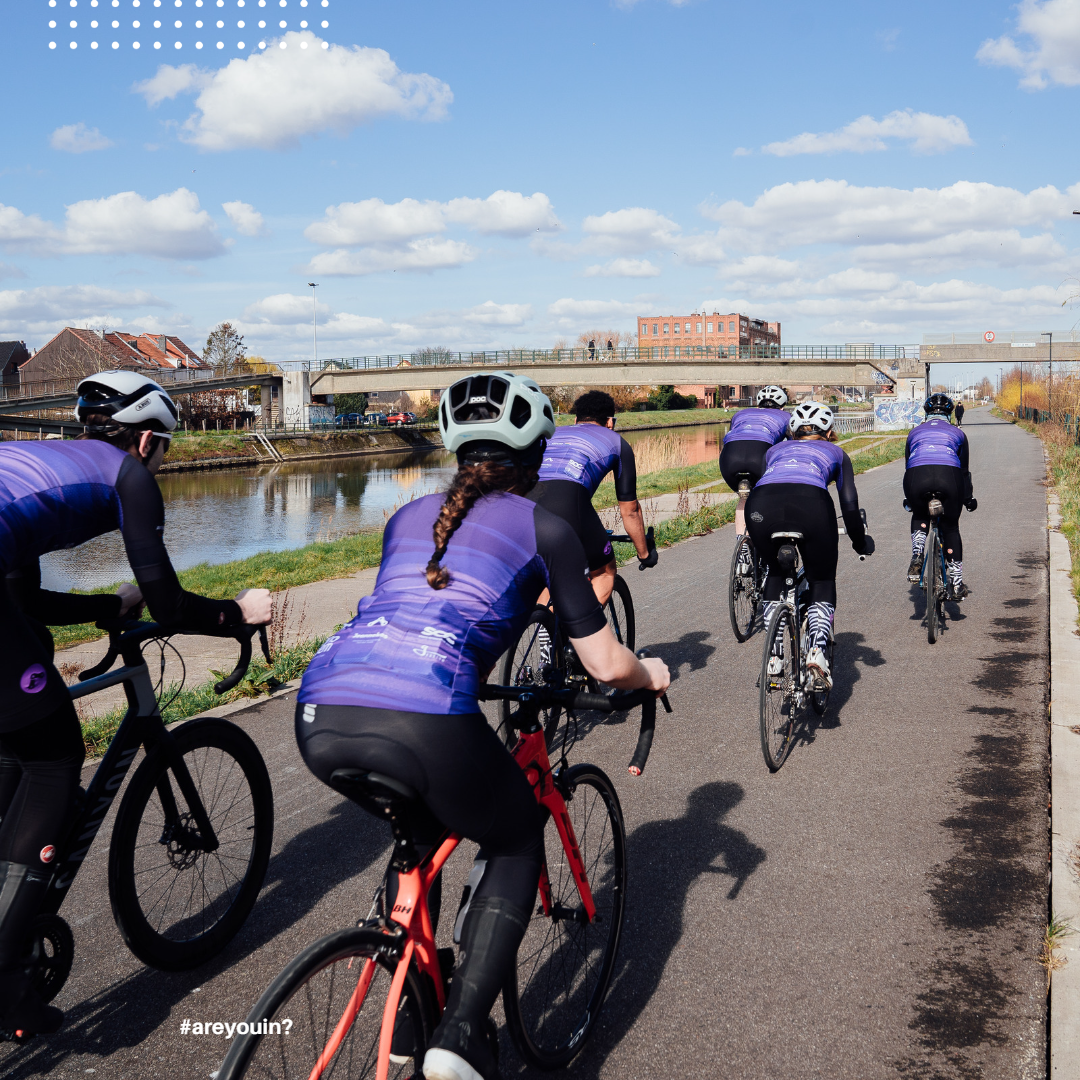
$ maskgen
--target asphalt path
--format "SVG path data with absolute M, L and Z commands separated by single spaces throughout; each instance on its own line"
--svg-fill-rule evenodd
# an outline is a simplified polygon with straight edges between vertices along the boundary
M 970 601 L 950 608 L 950 626 L 937 646 L 927 644 L 917 592 L 906 584 L 910 526 L 901 505 L 901 461 L 857 478 L 878 554 L 861 564 L 841 537 L 835 688 L 827 717 L 806 731 L 779 774 L 768 773 L 758 745 L 756 680 L 763 646 L 760 634 L 739 646 L 727 626 L 726 591 L 732 527 L 664 551 L 655 571 L 627 573 L 638 610 L 639 643 L 650 643 L 672 668 L 674 717 L 659 719 L 654 752 L 643 778 L 627 775 L 636 724 L 600 724 L 574 750 L 573 760 L 600 764 L 617 783 L 628 830 L 629 911 L 613 987 L 593 1039 L 571 1071 L 577 1077 L 876 1078 L 1026 1078 L 1046 1075 L 1045 973 L 1036 961 L 1047 912 L 1047 610 L 1044 464 L 1038 440 L 980 410 L 966 414 L 979 510 L 962 518 Z M 273 976 L 307 943 L 364 915 L 385 863 L 389 831 L 310 777 L 294 747 L 291 700 L 271 700 L 234 717 L 259 743 L 275 785 L 275 849 L 264 891 L 246 926 L 221 957 L 193 973 L 167 974 L 145 968 L 127 952 L 112 921 L 106 886 L 105 829 L 61 911 L 74 928 L 78 960 L 57 1002 L 68 1014 L 63 1032 L 21 1048 L 0 1046 L 0 1075 L 207 1079 L 228 1049 L 224 1036 L 181 1035 L 182 1019 L 239 1022 Z M 469 848 L 448 869 L 447 896 L 452 902 L 470 865 Z M 504 1077 L 530 1076 L 502 1031 Z

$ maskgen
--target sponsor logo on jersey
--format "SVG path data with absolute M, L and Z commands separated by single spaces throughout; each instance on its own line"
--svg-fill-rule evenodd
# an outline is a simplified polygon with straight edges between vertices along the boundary
M 421 633 L 421 637 L 433 637 L 444 641 L 451 645 L 456 645 L 456 637 L 453 633 L 426 626 Z
M 381 616 L 365 624 L 368 626 L 384 626 L 388 625 L 388 621 L 383 617 Z
M 434 660 L 444 660 L 447 658 L 445 654 L 440 653 L 426 645 L 423 645 L 412 649 L 412 652 L 419 657 Z
M 54 859 L 56 852 L 54 845 L 46 845 L 41 849 L 39 857 L 43 863 L 49 863 Z
M 37 693 L 44 689 L 47 682 L 47 672 L 42 664 L 32 664 L 20 675 L 20 688 L 27 693 Z

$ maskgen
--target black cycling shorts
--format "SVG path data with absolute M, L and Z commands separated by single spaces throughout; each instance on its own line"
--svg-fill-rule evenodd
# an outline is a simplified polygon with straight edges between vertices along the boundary
M 613 561 L 614 554 L 609 535 L 592 504 L 588 489 L 574 481 L 557 479 L 540 482 L 526 496 L 545 509 L 566 521 L 580 538 L 586 554 L 589 572 L 601 569 Z
M 941 541 L 952 559 L 963 561 L 963 551 L 959 525 L 959 519 L 967 492 L 965 471 L 955 466 L 940 464 L 926 464 L 906 469 L 903 485 L 905 496 L 912 510 L 911 531 L 927 531 L 929 522 L 928 502 L 930 495 L 936 492 L 942 496 L 943 510 L 940 520 Z
M 747 502 L 746 511 L 747 528 L 756 549 L 767 558 L 769 569 L 765 592 L 765 600 L 779 600 L 783 587 L 782 574 L 775 555 L 784 541 L 771 539 L 772 532 L 802 532 L 803 538 L 798 545 L 810 591 L 810 602 L 836 603 L 835 577 L 838 559 L 838 529 L 835 505 L 828 491 L 810 484 L 784 483 L 755 487 Z
M 25 615 L 12 603 L 0 580 L 0 733 L 17 730 L 55 712 L 71 700 L 66 685 L 53 665 L 53 644 L 51 635 L 46 627 Z
M 725 482 L 733 491 L 737 491 L 741 474 L 748 474 L 752 487 L 759 480 L 765 469 L 765 455 L 771 444 L 760 440 L 738 440 L 725 442 L 721 450 L 719 461 L 720 471 Z

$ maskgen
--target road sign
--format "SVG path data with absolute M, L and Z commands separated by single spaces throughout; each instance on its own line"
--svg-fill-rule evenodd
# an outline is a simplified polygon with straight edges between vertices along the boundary
M 992 331 L 986 331 L 983 336 L 985 342 L 992 343 L 995 339 L 995 333 Z

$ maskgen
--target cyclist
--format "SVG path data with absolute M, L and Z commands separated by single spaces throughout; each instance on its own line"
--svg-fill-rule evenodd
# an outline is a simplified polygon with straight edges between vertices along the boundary
M 220 626 L 269 621 L 270 601 L 267 590 L 246 590 L 233 601 L 210 600 L 182 590 L 163 543 L 164 502 L 153 475 L 160 466 L 176 423 L 176 407 L 159 385 L 134 371 L 103 371 L 79 383 L 76 415 L 85 425 L 85 434 L 75 441 L 13 442 L 0 444 L 0 570 L 7 586 L 0 590 L 0 624 L 4 646 L 0 658 L 0 880 L 0 1029 L 42 1033 L 55 1032 L 64 1018 L 59 1009 L 44 1005 L 31 985 L 30 928 L 40 906 L 80 776 L 84 747 L 79 720 L 63 680 L 53 665 L 53 642 L 44 624 L 79 623 L 126 614 L 146 602 L 154 619 L 172 626 L 212 633 Z M 38 556 L 75 545 L 119 527 L 139 587 L 123 584 L 115 595 L 78 596 L 41 590 Z
M 556 610 L 587 670 L 600 680 L 619 687 L 664 690 L 670 677 L 662 660 L 639 660 L 613 637 L 586 574 L 586 555 L 569 524 L 525 497 L 535 483 L 547 439 L 556 430 L 549 401 L 531 379 L 501 372 L 459 380 L 442 396 L 438 420 L 446 448 L 457 455 L 459 469 L 446 494 L 422 497 L 401 508 L 386 525 L 382 562 L 373 594 L 360 601 L 356 618 L 328 639 L 307 668 L 298 697 L 295 724 L 299 749 L 311 772 L 326 783 L 337 768 L 367 769 L 411 785 L 441 825 L 478 842 L 485 865 L 462 925 L 459 960 L 443 1016 L 423 1063 L 426 1080 L 489 1080 L 497 1076 L 488 1016 L 532 915 L 543 854 L 543 819 L 530 784 L 480 710 L 476 690 L 508 646 L 518 637 L 542 589 L 551 590 Z M 433 842 L 438 830 L 420 838 Z
M 875 546 L 861 519 L 852 466 L 847 453 L 835 443 L 833 410 L 823 404 L 809 400 L 796 406 L 789 420 L 792 442 L 777 445 L 766 451 L 765 470 L 748 499 L 747 510 L 750 534 L 758 551 L 767 555 L 769 570 L 764 593 L 766 624 L 781 599 L 783 577 L 777 559 L 779 544 L 770 538 L 774 531 L 799 531 L 804 537 L 798 543 L 809 588 L 808 622 L 810 638 L 806 667 L 816 669 L 825 686 L 832 687 L 832 677 L 825 651 L 831 635 L 837 597 L 835 579 L 838 556 L 838 530 L 834 505 L 827 486 L 835 481 L 847 534 L 857 554 L 871 555 Z M 770 674 L 779 674 L 782 666 L 779 656 L 770 660 Z
M 737 491 L 741 475 L 747 474 L 752 488 L 757 483 L 764 471 L 766 450 L 789 437 L 788 416 L 784 409 L 788 402 L 788 395 L 779 385 L 768 385 L 761 388 L 756 395 L 756 407 L 740 409 L 733 417 L 720 453 L 719 466 L 723 479 L 733 491 Z M 745 533 L 745 499 L 740 499 L 736 508 L 736 522 L 737 540 Z
M 625 439 L 615 433 L 615 404 L 610 394 L 595 389 L 579 396 L 572 408 L 576 418 L 575 425 L 557 428 L 548 443 L 539 472 L 539 482 L 528 495 L 530 499 L 569 523 L 584 546 L 593 587 L 601 604 L 607 603 L 614 587 L 617 567 L 609 536 L 592 505 L 591 498 L 606 475 L 613 471 L 617 499 L 624 526 L 635 547 L 641 569 L 655 566 L 658 560 L 657 552 L 648 548 L 643 515 L 636 495 L 636 464 L 633 450 Z
M 946 553 L 946 567 L 950 599 L 961 603 L 971 592 L 963 581 L 963 552 L 959 521 L 962 506 L 972 512 L 977 508 L 969 466 L 967 435 L 948 421 L 954 409 L 953 401 L 944 393 L 933 393 L 924 402 L 926 420 L 912 429 L 907 438 L 905 452 L 906 469 L 903 482 L 906 505 L 912 511 L 911 524 L 912 558 L 908 570 L 908 581 L 916 583 L 920 580 L 929 522 L 928 498 L 935 492 L 940 494 L 944 509 L 940 519 L 942 543 Z

